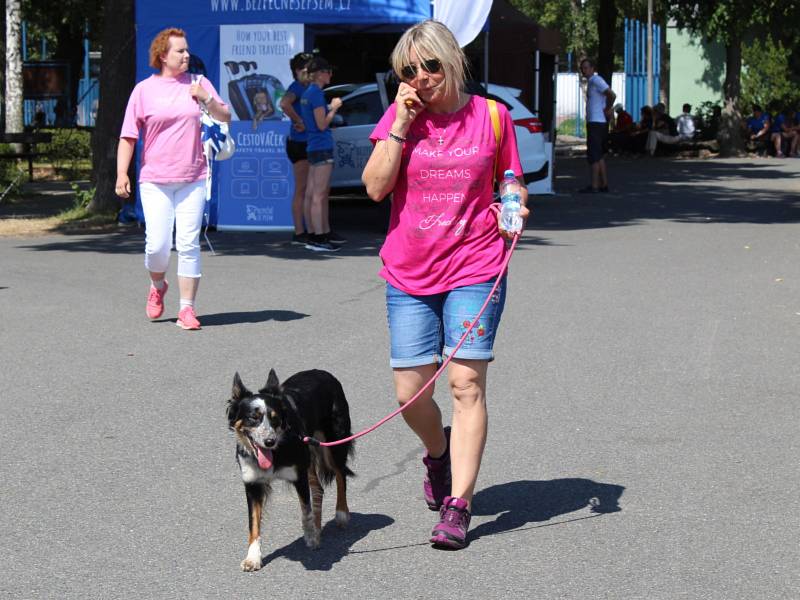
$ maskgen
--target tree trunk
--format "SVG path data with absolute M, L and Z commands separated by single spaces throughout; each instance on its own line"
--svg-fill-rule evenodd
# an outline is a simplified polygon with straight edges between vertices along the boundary
M 597 17 L 598 44 L 597 73 L 611 86 L 614 68 L 614 41 L 617 18 L 617 9 L 615 0 L 600 0 Z
M 70 71 L 70 82 L 71 96 L 69 100 L 69 112 L 63 116 L 71 127 L 76 125 L 78 90 L 79 81 L 82 77 L 83 57 L 84 53 L 83 40 L 83 30 L 72 23 L 65 22 L 58 28 L 56 45 L 52 57 L 69 63 Z
M 0 36 L 0 131 L 5 131 L 5 77 L 6 55 L 6 35 Z M 5 35 L 6 29 L 6 1 L 2 0 L 2 8 L 0 8 L 0 31 Z
M 5 99 L 6 112 L 5 129 L 6 133 L 19 133 L 23 131 L 24 122 L 23 115 L 23 89 L 21 43 L 21 0 L 6 0 L 6 46 Z
M 134 0 L 105 0 L 104 19 L 98 114 L 92 140 L 93 171 L 92 177 L 96 190 L 88 209 L 92 213 L 114 212 L 119 206 L 119 200 L 114 191 L 116 176 L 116 156 L 120 133 L 128 98 L 135 83 L 135 47 Z M 130 172 L 131 182 L 135 181 L 135 168 L 132 160 Z
M 720 156 L 726 157 L 743 155 L 745 151 L 745 141 L 742 135 L 742 116 L 738 107 L 741 87 L 742 49 L 741 40 L 734 36 L 726 47 L 726 73 L 724 87 L 725 101 L 722 112 L 718 140 L 720 147 Z

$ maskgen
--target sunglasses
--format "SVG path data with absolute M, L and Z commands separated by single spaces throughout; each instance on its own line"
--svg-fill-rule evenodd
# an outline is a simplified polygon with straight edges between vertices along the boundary
M 401 67 L 401 74 L 404 79 L 409 80 L 414 79 L 417 75 L 419 67 L 420 68 L 429 74 L 437 74 L 442 68 L 442 63 L 437 59 L 429 59 L 422 62 L 419 66 L 412 64 Z

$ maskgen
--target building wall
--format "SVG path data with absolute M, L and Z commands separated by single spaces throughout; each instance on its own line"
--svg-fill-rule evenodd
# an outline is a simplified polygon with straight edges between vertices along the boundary
M 687 102 L 696 108 L 704 101 L 723 103 L 723 87 L 725 75 L 725 49 L 719 43 L 705 43 L 700 39 L 669 24 L 666 31 L 666 41 L 669 48 L 669 95 L 668 110 L 670 114 L 679 114 L 683 103 Z

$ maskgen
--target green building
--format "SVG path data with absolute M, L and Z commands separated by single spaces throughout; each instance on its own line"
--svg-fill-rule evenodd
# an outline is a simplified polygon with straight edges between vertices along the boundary
M 669 23 L 666 29 L 666 43 L 668 48 L 669 66 L 668 110 L 671 115 L 679 113 L 683 104 L 688 102 L 694 108 L 699 107 L 702 102 L 709 101 L 721 104 L 724 100 L 725 58 L 725 48 L 717 42 L 710 43 L 692 35 L 687 31 L 681 31 L 673 23 Z

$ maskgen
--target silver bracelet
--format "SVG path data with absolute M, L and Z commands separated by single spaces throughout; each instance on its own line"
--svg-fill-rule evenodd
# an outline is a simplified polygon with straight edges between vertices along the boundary
M 389 131 L 388 133 L 388 137 L 393 140 L 401 144 L 405 143 L 406 142 L 406 138 L 401 137 Z

